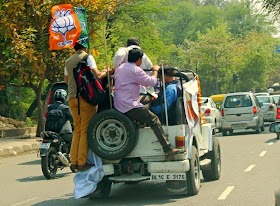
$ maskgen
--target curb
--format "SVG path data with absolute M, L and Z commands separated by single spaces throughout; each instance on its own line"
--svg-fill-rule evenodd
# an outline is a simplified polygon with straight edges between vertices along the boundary
M 24 128 L 10 129 L 0 130 L 0 137 L 3 138 L 10 138 L 18 136 L 31 135 L 35 135 L 36 133 L 37 127 L 26 127 L 28 128 Z
M 24 152 L 38 150 L 39 148 L 40 142 L 36 143 L 23 144 L 22 146 L 9 147 L 2 149 L 0 149 L 0 157 L 5 156 L 13 156 Z

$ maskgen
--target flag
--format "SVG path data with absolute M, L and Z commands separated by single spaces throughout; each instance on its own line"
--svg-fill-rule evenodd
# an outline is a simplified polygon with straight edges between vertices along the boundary
M 52 7 L 51 12 L 53 18 L 50 23 L 49 28 L 49 34 L 50 32 L 49 41 L 50 50 L 58 50 L 66 48 L 70 48 L 74 46 L 77 41 L 85 47 L 89 48 L 88 32 L 86 16 L 86 10 L 82 7 L 74 7 L 69 4 L 65 4 L 61 5 L 57 5 Z
M 76 14 L 78 18 L 79 22 L 81 26 L 81 33 L 78 39 L 78 43 L 87 48 L 89 48 L 89 44 L 88 29 L 86 15 L 86 10 L 82 7 L 73 7 Z

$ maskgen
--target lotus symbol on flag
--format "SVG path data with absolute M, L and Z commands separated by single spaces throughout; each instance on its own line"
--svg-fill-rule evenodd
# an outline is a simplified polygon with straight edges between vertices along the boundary
M 51 30 L 55 33 L 61 33 L 63 37 L 63 42 L 58 43 L 58 47 L 62 47 L 66 45 L 72 45 L 73 41 L 67 41 L 66 38 L 66 33 L 74 29 L 76 29 L 74 17 L 71 15 L 71 11 L 69 8 L 65 13 L 65 10 L 63 9 L 61 10 L 56 10 L 54 13 L 56 17 L 54 21 L 52 22 L 51 26 Z

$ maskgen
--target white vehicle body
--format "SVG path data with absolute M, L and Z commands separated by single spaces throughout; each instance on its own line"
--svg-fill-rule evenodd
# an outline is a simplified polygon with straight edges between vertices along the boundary
M 269 96 L 271 95 L 267 92 L 262 92 L 260 93 L 256 93 L 253 95 L 258 96 Z
M 204 113 L 206 122 L 211 124 L 212 128 L 215 128 L 220 129 L 221 127 L 221 115 L 220 111 L 216 108 L 216 105 L 212 99 L 213 98 L 207 97 L 201 97 L 201 98 L 203 105 L 202 104 L 201 108 Z
M 119 158 L 106 157 L 107 153 L 101 153 L 105 157 L 100 156 L 103 160 L 103 168 L 105 175 L 106 182 L 137 182 L 146 180 L 157 181 L 166 181 L 167 188 L 170 192 L 179 193 L 188 193 L 194 195 L 198 193 L 200 186 L 200 171 L 201 169 L 205 180 L 219 180 L 221 173 L 221 162 L 220 145 L 217 139 L 212 137 L 212 131 L 211 124 L 201 124 L 201 113 L 198 101 L 199 89 L 198 80 L 193 73 L 193 79 L 182 84 L 182 97 L 178 98 L 176 104 L 180 112 L 177 112 L 183 122 L 172 126 L 168 126 L 168 121 L 164 129 L 166 134 L 168 134 L 168 139 L 171 145 L 176 148 L 184 149 L 185 153 L 172 156 L 171 158 L 167 159 L 162 147 L 157 138 L 154 132 L 150 127 L 138 128 L 139 134 L 138 140 L 136 146 L 126 155 Z M 106 123 L 104 127 L 99 130 L 108 135 L 102 138 L 96 132 L 98 130 L 94 130 L 90 127 L 97 127 L 96 122 L 102 126 L 102 121 L 97 121 L 99 113 L 94 117 L 96 121 L 91 121 L 89 126 L 88 137 L 89 145 L 94 152 L 98 155 L 99 149 L 107 148 L 109 153 L 113 151 L 107 147 L 101 148 L 102 144 L 106 145 L 111 140 L 110 135 L 110 131 L 116 131 L 124 139 L 129 138 L 125 136 L 126 132 L 117 120 L 115 124 L 112 115 L 111 119 L 112 123 Z M 122 145 L 118 139 L 118 135 L 113 137 L 113 141 L 120 143 L 116 147 Z M 96 142 L 91 143 L 91 134 L 95 135 Z M 178 181 L 181 183 L 174 185 L 169 183 L 173 181 Z M 102 140 L 101 146 L 96 144 Z M 182 83 L 182 76 L 180 78 Z
M 272 96 L 257 96 L 258 101 L 261 103 L 262 103 L 262 107 L 261 107 L 263 115 L 264 115 L 264 120 L 267 121 L 276 121 L 277 111 L 277 105 L 276 105 Z

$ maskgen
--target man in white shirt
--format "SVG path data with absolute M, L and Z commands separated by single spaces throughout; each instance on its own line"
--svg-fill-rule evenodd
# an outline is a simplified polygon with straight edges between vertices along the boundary
M 128 62 L 128 54 L 131 49 L 136 48 L 141 49 L 140 46 L 140 42 L 138 38 L 132 37 L 127 40 L 127 47 L 120 47 L 115 54 L 113 58 L 113 67 L 116 68 L 122 64 Z M 148 56 L 144 53 L 140 67 L 140 68 L 145 69 L 151 69 L 151 68 L 153 65 L 151 61 Z
M 128 62 L 128 54 L 130 50 L 134 48 L 141 49 L 140 46 L 140 41 L 138 38 L 132 37 L 127 40 L 127 47 L 120 47 L 115 54 L 113 58 L 113 67 L 116 68 L 122 64 Z M 157 97 L 157 96 L 154 91 L 154 87 L 149 87 L 141 86 L 140 91 L 140 100 L 143 105 L 147 108 L 149 108 L 151 103 L 151 95 L 155 97 L 156 99 Z M 153 65 L 151 61 L 148 56 L 144 53 L 140 67 L 141 68 L 145 70 L 149 70 L 151 69 Z M 153 73 L 149 71 L 145 73 L 151 76 L 152 74 Z M 148 92 L 150 95 L 147 95 Z

